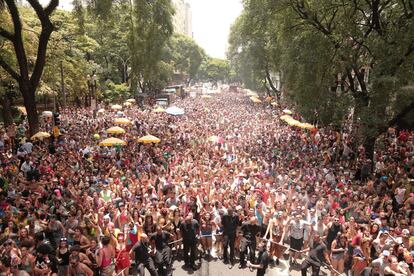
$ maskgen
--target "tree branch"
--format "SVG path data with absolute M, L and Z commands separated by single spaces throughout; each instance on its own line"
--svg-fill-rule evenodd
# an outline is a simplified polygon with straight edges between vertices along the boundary
M 27 58 L 23 42 L 22 33 L 22 23 L 21 23 L 19 11 L 14 0 L 5 0 L 12 18 L 14 29 L 14 35 L 13 44 L 16 56 L 20 71 L 20 77 L 26 79 L 27 79 L 29 75 L 28 68 Z
M 51 0 L 48 5 L 44 10 L 45 14 L 48 16 L 50 16 L 57 7 L 59 3 L 59 0 Z
M 13 34 L 1 27 L 0 28 L 0 36 L 5 38 L 11 41 L 12 41 L 14 37 Z
M 388 126 L 390 127 L 394 125 L 400 120 L 404 118 L 407 114 L 413 110 L 414 110 L 414 101 L 412 101 L 412 102 L 403 109 L 402 109 L 400 113 L 399 113 L 393 118 L 388 122 Z
M 9 74 L 17 81 L 19 81 L 20 77 L 16 71 L 7 63 L 4 61 L 2 57 L 0 57 L 0 66 Z

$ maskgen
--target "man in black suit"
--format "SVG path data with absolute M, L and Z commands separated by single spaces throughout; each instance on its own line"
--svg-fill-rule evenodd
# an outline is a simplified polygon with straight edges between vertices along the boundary
M 256 276 L 264 276 L 266 272 L 267 266 L 268 268 L 269 258 L 269 254 L 268 254 L 265 241 L 263 241 L 259 243 L 258 248 L 259 253 L 258 256 L 257 264 L 252 264 L 251 262 L 247 262 L 247 266 L 251 268 L 256 268 L 257 270 Z
M 197 220 L 193 219 L 192 215 L 190 213 L 186 218 L 184 223 L 182 223 L 179 229 L 182 237 L 184 250 L 184 258 L 185 266 L 194 269 L 192 270 L 197 270 L 195 263 L 197 246 L 199 229 L 199 225 Z
M 234 266 L 234 257 L 235 243 L 237 226 L 240 224 L 239 217 L 233 214 L 233 208 L 229 207 L 227 211 L 227 214 L 224 214 L 221 220 L 221 223 L 223 227 L 223 243 L 224 247 L 223 258 L 224 263 L 227 264 L 229 260 L 228 257 L 228 247 L 230 247 L 230 263 L 231 263 L 230 267 Z
M 246 267 L 246 262 L 245 257 L 248 251 L 249 251 L 249 260 L 252 264 L 255 260 L 256 240 L 256 235 L 261 232 L 261 227 L 257 224 L 257 220 L 255 216 L 251 217 L 249 221 L 246 221 L 242 223 L 241 229 L 243 233 L 243 236 L 241 240 L 240 247 L 240 263 L 239 268 L 243 268 Z
M 135 255 L 135 260 L 139 274 L 140 275 L 145 275 L 145 268 L 148 270 L 151 276 L 158 276 L 158 273 L 153 259 L 150 253 L 150 245 L 148 236 L 144 233 L 142 234 L 141 235 L 141 240 L 138 242 L 131 248 L 130 253 L 131 255 L 133 251 Z

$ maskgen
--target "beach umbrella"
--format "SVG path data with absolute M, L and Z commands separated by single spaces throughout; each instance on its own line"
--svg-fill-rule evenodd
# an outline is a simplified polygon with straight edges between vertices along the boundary
M 250 90 L 247 90 L 247 96 L 253 97 L 257 97 L 258 98 L 259 97 L 257 93 Z
M 43 111 L 42 114 L 43 117 L 52 117 L 53 116 L 53 112 L 51 111 Z
M 212 137 L 211 135 L 208 139 L 209 142 L 218 143 L 220 143 L 218 144 L 224 143 L 224 138 L 214 135 Z
M 261 103 L 262 102 L 259 98 L 255 97 L 250 97 L 251 101 L 255 103 Z
M 121 134 L 125 133 L 125 130 L 122 128 L 117 126 L 113 126 L 115 127 L 112 127 L 106 130 L 107 133 L 112 134 Z
M 108 146 L 108 147 L 112 146 L 116 146 L 120 145 L 122 146 L 127 144 L 126 142 L 122 140 L 117 138 L 112 137 L 104 140 L 99 143 L 99 146 Z
M 291 110 L 285 109 L 284 108 L 283 113 L 291 115 L 293 112 Z
M 123 104 L 123 105 L 128 107 L 132 105 L 132 103 L 130 102 L 126 102 L 124 103 Z
M 174 106 L 172 107 L 170 107 L 165 110 L 168 114 L 177 116 L 178 115 L 184 115 L 185 113 L 186 112 L 182 109 L 178 107 Z
M 133 103 L 137 102 L 136 101 L 136 100 L 131 98 L 131 99 L 126 100 L 126 102 Z
M 271 102 L 272 107 L 273 106 L 277 106 L 277 102 Z
M 31 140 L 42 140 L 44 138 L 49 138 L 50 136 L 50 134 L 46 132 L 39 132 L 35 134 L 31 137 Z
M 313 125 L 309 123 L 302 123 L 301 127 L 305 129 L 312 130 L 316 129 L 317 128 Z
M 158 138 L 152 135 L 147 135 L 145 136 L 144 136 L 138 139 L 138 142 L 141 143 L 147 144 L 148 143 L 160 143 L 161 140 Z
M 158 107 L 152 110 L 154 111 L 152 112 L 159 113 L 165 112 L 165 109 L 161 107 Z
M 105 113 L 105 109 L 102 108 L 98 110 L 97 113 Z
M 116 110 L 121 110 L 122 108 L 122 106 L 117 104 L 114 105 L 113 106 L 112 104 L 111 109 Z
M 132 123 L 129 119 L 125 118 L 115 118 L 114 121 L 115 124 L 119 124 L 124 125 L 130 124 Z
M 279 117 L 281 118 L 280 119 L 284 121 L 290 120 L 294 119 L 289 115 L 283 115 Z
M 96 140 L 100 139 L 100 135 L 99 134 L 95 134 L 94 133 L 93 138 Z
M 19 112 L 23 114 L 23 115 L 27 115 L 27 112 L 25 107 L 23 106 L 18 106 L 16 107 L 19 111 Z
M 265 99 L 265 101 L 270 103 L 273 99 L 273 97 L 269 96 Z

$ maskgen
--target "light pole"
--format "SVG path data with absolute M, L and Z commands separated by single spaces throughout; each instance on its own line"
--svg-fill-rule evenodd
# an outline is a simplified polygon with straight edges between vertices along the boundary
M 126 83 L 127 81 L 127 68 L 128 70 L 127 65 L 127 64 L 130 59 L 130 57 L 129 57 L 126 59 L 125 60 L 120 56 L 118 54 L 112 53 L 112 54 L 120 59 L 123 65 L 123 82 Z
M 95 73 L 92 76 L 92 78 L 88 73 L 87 77 L 88 91 L 89 104 L 91 107 L 92 103 L 92 99 L 96 100 L 96 96 L 97 82 L 97 77 Z

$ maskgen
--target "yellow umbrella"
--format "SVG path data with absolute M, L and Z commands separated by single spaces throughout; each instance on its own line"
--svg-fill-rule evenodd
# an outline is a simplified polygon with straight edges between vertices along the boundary
M 113 126 L 115 127 L 112 127 L 106 130 L 107 133 L 112 134 L 121 134 L 125 133 L 125 130 L 122 128 L 117 126 Z
M 166 110 L 161 107 L 158 107 L 155 109 L 153 109 L 153 112 L 158 113 L 166 112 L 164 111 Z
M 291 115 L 293 112 L 287 109 L 285 109 L 284 108 L 283 113 Z
M 122 108 L 122 106 L 117 104 L 114 105 L 113 106 L 112 104 L 111 109 L 116 110 L 121 110 Z
M 201 98 L 212 98 L 212 96 L 210 95 L 202 95 Z
M 279 117 L 281 118 L 280 119 L 284 121 L 290 120 L 294 119 L 289 115 L 283 115 Z
M 131 99 L 126 100 L 126 102 L 133 103 L 137 102 L 136 101 L 136 100 L 131 98 Z
M 99 146 L 111 146 L 122 145 L 122 146 L 127 144 L 126 142 L 122 140 L 117 138 L 112 137 L 104 140 L 99 143 Z
M 255 97 L 259 97 L 257 93 L 249 90 L 247 93 L 247 96 Z
M 138 142 L 146 144 L 149 143 L 160 143 L 161 140 L 158 138 L 152 135 L 148 135 L 144 136 L 138 139 Z
M 121 124 L 121 125 L 123 124 L 128 125 L 126 124 L 130 124 L 132 123 L 129 119 L 125 118 L 116 118 L 114 121 L 115 124 Z
M 15 107 L 24 115 L 27 115 L 27 112 L 25 107 L 23 106 L 19 106 Z
M 302 123 L 302 128 L 310 130 L 313 130 L 317 128 L 313 125 L 308 123 Z
M 291 126 L 299 126 L 301 123 L 298 121 L 294 119 L 293 120 L 289 120 L 287 123 Z
M 39 132 L 37 133 L 31 137 L 31 140 L 35 140 L 37 139 L 42 140 L 44 138 L 49 138 L 50 136 L 50 134 L 46 132 Z
M 263 102 L 259 99 L 255 97 L 250 97 L 251 101 L 255 103 L 260 103 Z

